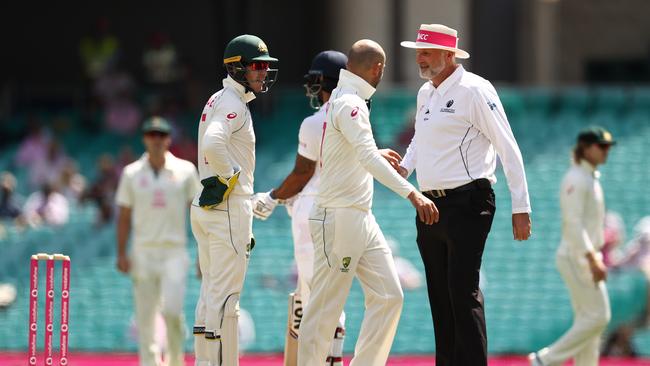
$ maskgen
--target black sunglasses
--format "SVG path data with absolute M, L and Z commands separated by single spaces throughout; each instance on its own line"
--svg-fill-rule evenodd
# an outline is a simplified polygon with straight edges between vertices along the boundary
M 158 131 L 149 131 L 151 132 L 147 132 L 143 135 L 150 137 L 155 137 L 164 138 L 170 135 L 167 133 L 162 132 Z

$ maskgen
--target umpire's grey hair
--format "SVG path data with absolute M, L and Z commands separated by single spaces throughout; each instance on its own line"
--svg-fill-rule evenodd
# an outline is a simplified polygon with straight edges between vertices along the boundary
M 368 39 L 363 39 L 354 43 L 348 53 L 348 62 L 349 68 L 367 70 L 369 69 L 378 63 L 385 63 L 386 56 L 384 51 L 380 45 L 376 42 Z

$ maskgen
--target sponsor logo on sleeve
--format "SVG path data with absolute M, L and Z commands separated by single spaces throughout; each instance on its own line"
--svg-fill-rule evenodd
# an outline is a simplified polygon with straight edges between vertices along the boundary
M 226 118 L 229 120 L 231 120 L 237 117 L 237 113 L 233 112 L 232 112 L 228 114 L 227 113 Z
M 354 107 L 351 112 L 350 116 L 353 118 L 354 118 L 358 115 L 359 109 L 358 105 L 357 107 Z

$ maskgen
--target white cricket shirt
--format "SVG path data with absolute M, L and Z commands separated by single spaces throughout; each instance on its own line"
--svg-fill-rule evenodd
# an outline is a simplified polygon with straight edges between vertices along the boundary
M 325 123 L 326 114 L 325 112 L 328 107 L 329 102 L 322 105 L 320 109 L 310 116 L 304 119 L 300 126 L 298 140 L 299 138 L 298 154 L 317 163 L 315 169 L 314 174 L 302 190 L 299 195 L 308 195 L 312 196 L 317 194 L 320 174 L 320 166 L 319 162 L 320 154 L 320 145 L 323 133 L 323 127 Z
M 246 92 L 244 87 L 229 76 L 223 80 L 223 89 L 212 95 L 207 102 L 201 114 L 198 130 L 198 157 L 199 175 L 201 180 L 217 175 L 224 177 L 231 177 L 236 169 L 242 169 L 237 184 L 231 193 L 233 195 L 253 195 L 253 176 L 255 165 L 255 138 L 251 115 L 247 103 L 255 98 L 254 92 Z M 196 196 L 193 204 L 197 206 L 200 193 Z
M 415 188 L 398 174 L 381 155 L 378 150 L 372 133 L 366 101 L 374 94 L 375 88 L 358 76 L 342 68 L 337 88 L 333 90 L 326 113 L 326 123 L 324 127 L 321 148 L 321 173 L 319 190 L 316 200 L 317 205 L 325 208 L 336 207 L 352 207 L 364 210 L 370 210 L 373 196 L 373 177 L 402 197 L 407 197 Z
M 418 184 L 422 191 L 437 189 L 451 189 L 481 178 L 487 178 L 492 184 L 496 183 L 495 168 L 498 154 L 504 169 L 511 195 L 513 213 L 522 213 L 531 211 L 526 178 L 521 154 L 496 91 L 489 81 L 465 70 L 460 64 L 455 71 L 436 88 L 429 80 L 418 91 L 415 129 L 415 133 L 401 164 L 410 174 L 416 170 Z
M 562 216 L 562 239 L 558 251 L 558 255 L 573 256 L 582 259 L 588 251 L 599 252 L 604 244 L 604 226 L 605 208 L 603 191 L 599 181 L 600 173 L 590 164 L 586 161 L 582 160 L 580 164 L 573 164 L 565 175 L 561 184 L 560 201 Z
M 187 241 L 186 228 L 186 218 L 188 210 L 188 204 L 200 189 L 200 185 L 195 167 L 191 162 L 177 158 L 172 153 L 166 152 L 164 166 L 156 175 L 149 162 L 147 152 L 141 158 L 125 167 L 121 176 L 116 195 L 117 206 L 132 208 L 132 246 L 185 246 Z

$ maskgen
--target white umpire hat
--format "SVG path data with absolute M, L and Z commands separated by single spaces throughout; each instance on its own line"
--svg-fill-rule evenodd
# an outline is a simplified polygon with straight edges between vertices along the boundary
M 463 50 L 458 48 L 458 39 L 456 30 L 440 24 L 421 24 L 417 37 L 415 42 L 411 41 L 405 41 L 401 42 L 401 46 L 408 48 L 421 49 L 441 49 L 454 52 L 456 57 L 462 59 L 466 59 L 470 57 L 469 53 Z

